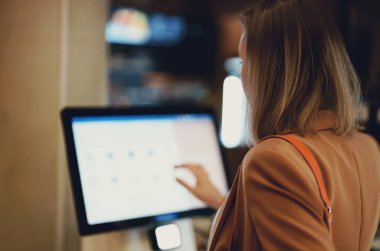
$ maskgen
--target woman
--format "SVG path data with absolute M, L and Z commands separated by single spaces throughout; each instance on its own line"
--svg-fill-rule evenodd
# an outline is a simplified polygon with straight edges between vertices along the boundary
M 357 115 L 359 99 L 359 85 L 355 72 L 346 52 L 339 33 L 321 5 L 315 0 L 264 0 L 242 13 L 243 32 L 239 46 L 239 53 L 242 60 L 242 77 L 245 94 L 248 100 L 252 141 L 257 144 L 245 156 L 228 196 L 225 200 L 212 185 L 201 167 L 193 164 L 180 165 L 193 170 L 199 181 L 195 188 L 189 187 L 185 182 L 178 180 L 196 196 L 215 208 L 219 208 L 210 235 L 210 250 L 358 250 L 369 250 L 379 221 L 380 213 L 380 159 L 379 148 L 375 140 L 357 130 Z M 319 192 L 319 185 L 306 161 L 292 145 L 282 139 L 272 138 L 256 143 L 268 136 L 278 134 L 295 136 L 311 151 L 319 166 L 333 212 L 330 234 L 324 205 Z

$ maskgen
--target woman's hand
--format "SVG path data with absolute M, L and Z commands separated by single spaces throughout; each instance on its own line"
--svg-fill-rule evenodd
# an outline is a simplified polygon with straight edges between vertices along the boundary
M 211 182 L 207 174 L 201 165 L 195 164 L 183 164 L 179 165 L 176 165 L 175 168 L 186 168 L 194 174 L 196 178 L 196 185 L 193 187 L 188 184 L 183 180 L 179 178 L 176 178 L 177 182 L 178 182 L 186 188 L 199 199 L 205 203 L 209 206 L 215 209 L 218 209 L 222 203 L 224 199 L 224 197 L 216 188 Z

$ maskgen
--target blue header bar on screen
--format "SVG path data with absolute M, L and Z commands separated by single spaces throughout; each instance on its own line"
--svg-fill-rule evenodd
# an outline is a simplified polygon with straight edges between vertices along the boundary
M 205 119 L 211 119 L 211 116 L 208 114 L 175 114 L 171 115 L 123 115 L 117 116 L 119 115 L 107 116 L 100 116 L 78 117 L 73 117 L 72 122 L 75 123 L 98 122 L 114 122 L 121 121 L 119 122 L 126 121 L 141 121 L 164 120 L 182 120 Z

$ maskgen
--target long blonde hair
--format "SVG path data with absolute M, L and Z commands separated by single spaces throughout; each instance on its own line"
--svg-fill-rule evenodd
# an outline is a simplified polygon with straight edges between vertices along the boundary
M 291 129 L 302 134 L 310 130 L 319 110 L 331 110 L 335 113 L 336 121 L 334 129 L 336 134 L 341 135 L 351 133 L 357 126 L 357 114 L 360 97 L 360 86 L 356 73 L 348 56 L 340 34 L 326 11 L 316 0 L 263 0 L 241 14 L 246 34 L 246 49 L 248 80 L 249 81 L 247 95 L 249 106 L 250 129 L 253 142 L 266 136 L 280 133 L 287 129 Z

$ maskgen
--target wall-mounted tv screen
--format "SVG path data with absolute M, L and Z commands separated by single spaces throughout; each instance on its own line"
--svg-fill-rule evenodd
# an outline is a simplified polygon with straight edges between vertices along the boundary
M 132 8 L 128 8 L 117 8 L 113 10 L 106 26 L 106 41 L 109 43 L 133 45 L 169 46 L 175 45 L 183 41 L 187 27 L 187 22 L 184 17 L 176 15 L 169 15 L 161 13 L 150 13 L 140 10 Z
M 150 11 L 126 6 L 113 6 L 108 17 L 105 33 L 105 38 L 110 48 L 111 55 L 125 56 L 130 60 L 149 60 L 152 64 L 149 69 L 141 69 L 141 71 L 150 70 L 167 72 L 177 74 L 208 77 L 212 77 L 215 69 L 217 47 L 217 31 L 215 18 L 210 14 L 205 14 L 201 12 L 191 14 L 177 13 L 167 13 L 149 10 Z

